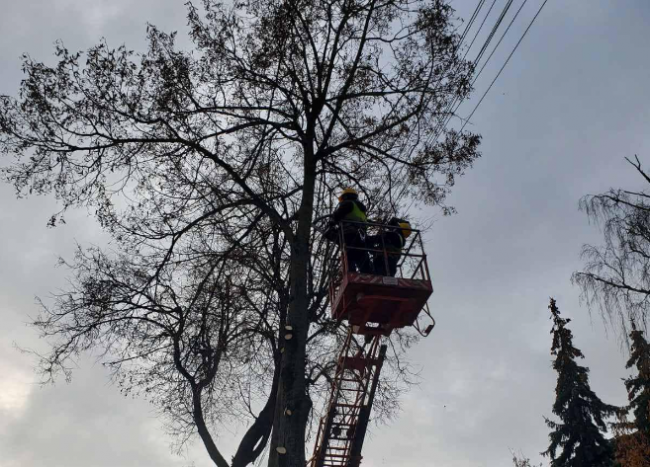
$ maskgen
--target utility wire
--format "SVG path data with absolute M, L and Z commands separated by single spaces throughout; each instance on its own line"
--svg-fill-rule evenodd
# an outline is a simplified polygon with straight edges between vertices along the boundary
M 454 53 L 458 52 L 462 46 L 463 42 L 467 36 L 474 22 L 475 21 L 484 5 L 486 0 L 479 0 L 479 1 L 472 15 L 468 21 L 456 47 Z M 384 194 L 378 204 L 382 203 L 391 192 L 390 186 Z M 394 161 L 390 171 L 394 171 L 394 170 L 397 165 L 397 161 Z M 404 168 L 403 164 L 398 170 L 402 172 Z
M 501 12 L 479 52 L 473 61 L 474 66 L 478 66 L 484 54 L 488 48 L 502 22 L 510 8 L 514 0 L 508 0 Z M 435 140 L 440 136 L 463 101 L 456 97 L 447 105 L 443 113 L 447 113 L 453 108 L 453 112 L 447 116 L 443 116 L 427 141 L 428 144 Z M 544 2 L 504 64 L 477 106 L 473 111 L 469 118 L 465 120 L 461 130 L 462 131 L 500 74 L 503 70 L 528 31 L 548 0 Z M 527 1 L 528 0 L 524 0 L 522 4 L 517 11 L 511 20 L 506 29 L 476 76 L 471 80 L 473 85 L 511 28 Z M 471 28 L 478 16 L 486 0 L 480 0 L 472 15 L 460 39 L 457 50 L 461 47 Z M 494 0 L 480 25 L 463 57 L 463 61 L 471 49 L 497 1 Z M 405 187 L 403 187 L 395 198 L 399 200 L 405 191 Z M 390 189 L 385 192 L 381 202 L 389 195 Z M 398 169 L 402 172 L 403 166 Z
M 492 40 L 506 15 L 515 0 L 508 0 L 501 13 L 479 53 L 473 63 L 477 66 Z
M 477 74 L 472 81 L 472 85 L 474 84 L 482 72 L 485 67 L 489 62 L 492 57 L 499 46 L 510 29 L 516 19 L 528 0 L 524 0 L 524 1 L 515 14 L 504 32 L 497 43 L 485 62 Z
M 501 68 L 473 110 L 470 115 L 465 121 L 461 128 L 461 132 L 470 120 L 490 90 L 499 77 L 502 72 L 530 29 L 537 18 L 548 1 L 549 0 L 544 0 L 544 1 L 517 43 Z
M 428 144 L 438 139 L 462 102 L 463 101 L 457 96 L 449 102 L 445 108 L 442 116 L 431 135 L 427 141 Z M 508 0 L 492 28 L 490 33 L 486 39 L 479 53 L 473 62 L 476 67 L 492 40 L 511 6 L 514 0 Z
M 462 132 L 465 127 L 470 120 L 504 69 L 543 9 L 549 0 L 544 1 L 535 15 L 520 38 L 486 91 L 470 115 L 464 122 L 460 130 Z M 501 43 L 509 31 L 519 14 L 527 2 L 527 0 L 524 1 L 515 14 L 497 43 L 485 62 L 477 75 L 473 78 L 472 86 L 487 64 L 490 60 Z M 513 1 L 510 0 L 502 12 L 502 14 L 493 28 L 491 36 L 493 36 L 507 10 Z M 406 191 L 404 186 L 396 198 L 398 201 Z M 489 37 L 483 47 L 482 52 L 486 49 L 492 37 Z M 449 115 L 444 124 L 443 129 L 446 127 L 451 117 Z M 441 134 L 434 132 L 434 140 Z M 453 113 L 455 114 L 462 101 L 455 108 Z M 480 60 L 477 56 L 476 64 Z M 431 139 L 426 142 L 431 142 Z
M 476 33 L 473 39 L 465 53 L 463 57 L 463 61 L 467 55 L 468 54 L 477 38 L 492 10 L 497 1 L 498 0 L 493 0 L 492 4 L 489 9 L 483 20 Z
M 462 43 L 465 39 L 470 29 L 483 6 L 485 2 L 485 0 L 479 0 L 479 2 L 472 15 L 463 33 L 460 38 L 457 50 L 459 49 Z
M 472 80 L 471 85 L 472 87 L 474 85 L 494 54 L 514 23 L 516 19 L 528 0 L 524 0 L 515 14 L 504 32 L 479 71 Z M 443 127 L 441 128 L 439 132 L 434 132 L 432 139 L 433 140 L 437 139 L 447 126 L 453 115 L 457 115 L 456 114 L 463 101 L 458 101 L 458 97 L 452 102 L 456 105 L 452 112 L 445 118 Z M 479 60 L 478 56 L 476 62 L 478 65 Z

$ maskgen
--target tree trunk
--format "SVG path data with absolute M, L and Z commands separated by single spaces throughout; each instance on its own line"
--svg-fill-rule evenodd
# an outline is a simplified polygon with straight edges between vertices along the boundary
M 197 430 L 212 460 L 217 467 L 229 467 L 228 463 L 222 455 L 214 442 L 204 419 L 203 414 L 200 388 L 194 387 L 192 388 L 193 402 L 193 415 Z
M 298 219 L 298 226 L 292 251 L 290 278 L 291 284 L 291 294 L 287 320 L 280 330 L 280 341 L 285 349 L 282 354 L 280 382 L 276 404 L 268 467 L 305 467 L 305 436 L 307 423 L 312 404 L 310 397 L 307 393 L 305 372 L 306 360 L 306 346 L 310 321 L 308 315 L 308 271 L 310 259 L 309 248 L 313 210 L 315 179 L 315 158 L 310 144 L 306 144 L 303 193 Z M 285 329 L 286 325 L 292 326 L 290 332 Z

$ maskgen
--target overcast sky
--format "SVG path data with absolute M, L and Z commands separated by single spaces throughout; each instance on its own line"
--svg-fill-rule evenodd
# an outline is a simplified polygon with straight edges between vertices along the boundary
M 450 201 L 459 211 L 456 216 L 437 219 L 426 243 L 436 290 L 431 303 L 438 325 L 430 337 L 411 350 L 412 359 L 421 370 L 420 385 L 403 398 L 403 411 L 389 424 L 374 428 L 364 447 L 364 466 L 498 467 L 510 465 L 510 449 L 520 450 L 535 459 L 549 445 L 543 416 L 551 414 L 556 374 L 551 369 L 548 298 L 554 296 L 564 314 L 571 318 L 576 345 L 585 353 L 593 390 L 606 402 L 623 405 L 626 397 L 621 378 L 626 376 L 625 355 L 616 337 L 579 302 L 579 291 L 570 284 L 570 274 L 581 267 L 579 254 L 582 243 L 599 243 L 602 235 L 576 208 L 581 196 L 614 187 L 641 188 L 640 180 L 623 160 L 636 154 L 650 167 L 650 63 L 647 50 L 650 39 L 650 3 L 645 0 L 551 0 L 472 120 L 472 129 L 483 134 L 482 158 L 457 184 Z M 36 332 L 24 324 L 38 311 L 34 299 L 65 285 L 65 270 L 55 267 L 58 254 L 69 258 L 76 242 L 85 245 L 105 242 L 94 220 L 81 210 L 70 214 L 64 226 L 46 229 L 47 218 L 58 209 L 52 198 L 15 199 L 11 187 L 0 186 L 0 467 L 138 467 L 212 466 L 199 442 L 179 457 L 170 449 L 171 440 L 147 401 L 122 397 L 91 358 L 81 361 L 72 381 L 42 388 L 36 385 L 31 356 L 17 352 L 12 345 L 44 350 Z M 70 50 L 89 48 L 103 36 L 111 46 L 142 48 L 146 21 L 185 34 L 184 0 L 0 0 L 0 94 L 15 93 L 21 78 L 19 55 L 26 51 L 36 59 L 51 60 L 53 41 L 62 39 Z M 479 81 L 474 98 L 460 109 L 464 116 L 471 111 L 542 1 L 531 0 Z M 476 0 L 455 0 L 459 15 L 468 18 L 476 4 Z M 237 427 L 226 427 L 221 442 L 228 457 L 234 452 L 230 434 Z

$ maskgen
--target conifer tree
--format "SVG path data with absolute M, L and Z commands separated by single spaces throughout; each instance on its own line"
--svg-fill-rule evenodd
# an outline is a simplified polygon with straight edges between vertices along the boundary
M 538 467 L 531 462 L 530 459 L 522 454 L 518 455 L 513 452 L 512 453 L 513 457 L 512 462 L 513 460 L 514 467 Z M 542 464 L 539 464 L 539 467 L 543 467 L 542 466 Z
M 551 333 L 553 337 L 551 353 L 555 357 L 553 368 L 558 374 L 556 390 L 556 399 L 552 411 L 561 421 L 555 422 L 546 418 L 546 423 L 552 430 L 549 436 L 550 442 L 548 450 L 543 453 L 551 458 L 551 467 L 608 467 L 613 465 L 613 447 L 603 434 L 606 429 L 605 419 L 616 412 L 617 408 L 602 402 L 590 388 L 588 377 L 589 369 L 576 363 L 576 358 L 584 358 L 583 352 L 573 346 L 571 329 L 566 328 L 571 319 L 562 318 L 555 300 L 551 298 L 549 307 L 552 316 L 553 326 Z
M 646 341 L 643 331 L 639 330 L 634 325 L 629 337 L 632 341 L 630 358 L 627 363 L 626 368 L 636 367 L 637 375 L 629 378 L 625 380 L 625 385 L 628 392 L 629 400 L 629 404 L 628 408 L 634 413 L 634 423 L 637 430 L 647 436 L 650 436 L 650 344 Z
M 621 415 L 621 421 L 613 426 L 617 435 L 616 450 L 616 458 L 621 467 L 650 467 L 650 345 L 645 338 L 643 331 L 636 329 L 634 322 L 630 331 L 631 353 L 626 368 L 636 367 L 637 374 L 626 379 L 625 384 L 628 394 L 629 404 Z M 625 416 L 631 412 L 634 416 L 634 421 L 627 421 Z

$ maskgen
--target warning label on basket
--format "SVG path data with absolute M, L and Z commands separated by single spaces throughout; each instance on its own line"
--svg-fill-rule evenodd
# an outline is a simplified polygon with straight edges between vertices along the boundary
M 384 276 L 383 279 L 383 284 L 386 285 L 398 285 L 398 279 L 394 277 Z

